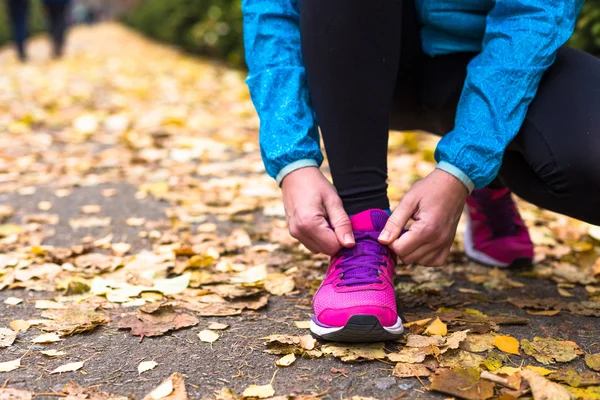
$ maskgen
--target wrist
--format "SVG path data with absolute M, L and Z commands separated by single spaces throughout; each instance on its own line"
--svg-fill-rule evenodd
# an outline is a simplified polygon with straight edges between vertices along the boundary
M 445 172 L 450 175 L 451 175 L 463 184 L 466 189 L 468 194 L 472 192 L 474 188 L 474 184 L 467 174 L 466 174 L 461 170 L 455 166 L 445 161 L 440 161 L 436 167 L 436 170 L 440 170 Z
M 284 179 L 290 174 L 300 169 L 312 167 L 318 169 L 319 164 L 316 160 L 312 159 L 301 159 L 288 164 L 280 170 L 276 177 L 276 181 L 279 187 L 282 187 L 282 183 Z

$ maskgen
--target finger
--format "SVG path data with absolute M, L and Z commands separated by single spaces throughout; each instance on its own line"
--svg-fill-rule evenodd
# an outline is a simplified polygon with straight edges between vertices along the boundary
M 415 202 L 413 201 L 411 197 L 404 196 L 397 207 L 389 218 L 378 239 L 380 243 L 388 245 L 398 238 L 404 227 L 408 222 L 415 210 L 416 206 Z
M 336 234 L 329 226 L 325 218 L 322 218 L 322 222 L 318 225 L 314 227 L 313 231 L 308 232 L 312 241 L 320 248 L 322 252 L 330 256 L 333 256 L 339 252 L 342 248 L 342 246 L 338 240 Z
M 355 241 L 350 220 L 343 207 L 341 199 L 337 195 L 328 197 L 324 202 L 329 221 L 334 229 L 338 242 L 345 247 L 354 247 Z
M 417 263 L 420 265 L 431 267 L 441 266 L 445 263 L 446 255 L 447 257 L 447 252 L 445 248 L 441 248 L 443 249 L 433 250 L 427 255 L 421 258 Z
M 403 264 L 411 264 L 416 263 L 420 264 L 424 259 L 436 254 L 439 249 L 435 244 L 431 243 L 423 243 L 414 251 L 399 258 L 405 263 Z
M 417 220 L 411 225 L 409 230 L 402 234 L 398 239 L 393 242 L 390 246 L 402 260 L 406 261 L 405 258 L 428 243 L 439 243 L 440 237 L 440 228 L 436 227 L 432 222 L 425 220 Z

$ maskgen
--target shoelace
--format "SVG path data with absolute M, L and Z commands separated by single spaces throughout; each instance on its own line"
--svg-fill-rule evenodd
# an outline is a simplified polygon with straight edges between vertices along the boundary
M 384 255 L 387 255 L 387 251 L 383 245 L 379 244 L 378 240 L 379 232 L 354 232 L 356 244 L 353 248 L 342 249 L 340 255 L 345 258 L 337 267 L 342 269 L 342 278 L 338 286 L 350 286 L 365 285 L 377 283 L 381 283 L 379 276 L 385 263 Z
M 517 215 L 516 208 L 509 192 L 497 198 L 493 198 L 487 193 L 480 193 L 474 192 L 473 195 L 485 216 L 488 224 L 492 232 L 492 236 L 496 238 L 512 236 L 516 233 L 519 227 L 515 222 L 515 218 Z

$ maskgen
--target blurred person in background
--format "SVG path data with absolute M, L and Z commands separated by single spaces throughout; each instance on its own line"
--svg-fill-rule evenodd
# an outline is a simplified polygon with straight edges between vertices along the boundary
M 67 31 L 69 22 L 68 18 L 71 0 L 43 0 L 43 3 L 47 19 L 48 29 L 53 45 L 53 55 L 55 58 L 59 58 L 63 55 Z
M 313 300 L 312 334 L 325 339 L 347 341 L 378 341 L 396 338 L 403 333 L 402 323 L 397 314 L 394 292 L 394 268 L 398 257 L 404 264 L 443 265 L 449 253 L 463 209 L 467 222 L 464 238 L 466 256 L 484 264 L 502 267 L 531 264 L 535 253 L 528 231 L 511 196 L 511 192 L 538 206 L 594 224 L 600 224 L 600 59 L 564 46 L 572 33 L 584 0 L 377 0 L 243 0 L 245 49 L 249 72 L 247 82 L 260 119 L 261 154 L 267 171 L 280 185 L 291 234 L 312 251 L 331 255 L 331 264 Z M 389 127 L 399 130 L 423 130 L 443 136 L 434 152 L 437 165 L 430 174 L 413 184 L 392 213 L 387 195 L 387 163 Z M 327 151 L 333 186 L 321 172 L 320 135 Z
M 13 33 L 13 37 L 19 60 L 23 61 L 23 62 L 27 60 L 26 47 L 26 43 L 28 35 L 28 22 L 29 0 L 7 0 L 8 13 Z

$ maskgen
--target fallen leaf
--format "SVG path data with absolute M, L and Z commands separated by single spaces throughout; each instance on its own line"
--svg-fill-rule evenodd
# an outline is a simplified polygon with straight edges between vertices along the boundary
M 53 370 L 50 374 L 55 374 L 68 372 L 72 372 L 76 371 L 80 369 L 84 366 L 84 362 L 72 362 L 74 363 L 69 363 L 61 366 Z
M 495 337 L 492 343 L 495 347 L 504 352 L 511 354 L 520 355 L 519 350 L 519 341 L 513 337 L 509 336 L 499 336 L 501 335 Z
M 34 395 L 34 394 L 25 390 L 15 389 L 17 388 L 12 388 L 0 387 L 0 399 L 7 400 L 32 400 Z
M 224 330 L 228 328 L 230 326 L 227 324 L 220 323 L 216 322 L 212 322 L 208 327 L 208 329 L 213 330 Z
M 81 212 L 84 214 L 95 214 L 101 212 L 102 209 L 100 205 L 93 204 L 89 204 L 81 207 Z
M 267 275 L 264 284 L 265 290 L 267 290 L 270 294 L 278 296 L 282 296 L 291 292 L 295 289 L 295 282 L 293 276 L 279 273 L 281 274 L 271 274 Z
M 14 370 L 20 368 L 21 364 L 21 360 L 20 358 L 15 360 L 0 363 L 0 372 L 9 372 Z
M 22 332 L 26 331 L 30 328 L 31 324 L 27 321 L 23 320 L 14 320 L 10 322 L 10 328 L 16 332 Z
M 416 363 L 420 363 L 424 361 L 426 357 L 426 353 L 420 348 L 414 347 L 403 347 L 399 352 L 391 353 L 387 354 L 387 358 L 392 362 L 407 363 L 415 364 Z
M 42 328 L 44 331 L 55 332 L 63 336 L 94 330 L 98 326 L 109 322 L 111 318 L 100 312 L 89 310 L 81 310 L 69 308 L 70 309 L 61 309 L 47 310 L 42 313 L 42 317 L 49 319 L 53 321 L 45 324 Z
M 427 347 L 434 346 L 438 347 L 444 345 L 446 341 L 443 337 L 439 336 L 433 336 L 429 337 L 417 335 L 413 335 L 409 334 L 407 337 L 407 342 L 406 347 L 413 347 L 422 348 Z
M 590 371 L 585 371 L 579 372 L 572 367 L 567 368 L 558 370 L 548 375 L 548 379 L 552 380 L 552 381 L 564 383 L 572 387 L 585 387 L 589 386 L 600 385 L 600 374 Z
M 62 392 L 67 394 L 67 400 L 129 400 L 127 396 L 114 395 L 107 393 L 101 391 L 95 388 L 85 388 L 72 381 L 63 386 Z
M 35 308 L 38 309 L 64 309 L 68 308 L 64 304 L 53 301 L 47 300 L 37 300 L 35 304 Z
M 180 373 L 176 372 L 171 375 L 156 388 L 142 399 L 145 400 L 157 400 L 161 399 L 176 400 L 187 400 L 188 398 L 187 392 L 185 388 L 185 383 L 183 377 Z
M 436 335 L 445 336 L 447 333 L 447 325 L 441 321 L 439 317 L 438 317 L 428 326 L 424 333 L 427 335 L 432 336 Z
M 386 354 L 384 350 L 384 344 L 382 343 L 346 344 L 336 343 L 328 343 L 321 346 L 321 351 L 327 355 L 331 355 L 340 359 L 345 362 L 363 360 L 369 360 L 382 359 L 386 358 Z
M 478 370 L 474 368 L 459 368 L 454 370 L 446 370 L 431 378 L 431 384 L 429 389 L 458 397 L 462 399 L 473 400 L 485 400 L 494 396 L 494 383 L 486 380 L 481 380 Z
M 110 225 L 112 220 L 110 217 L 87 217 L 83 218 L 73 218 L 69 219 L 69 225 L 73 230 L 77 230 L 83 228 L 91 228 L 106 227 Z
M 42 334 L 38 336 L 37 336 L 31 340 L 32 343 L 43 344 L 49 343 L 58 342 L 62 340 L 56 333 L 48 333 L 46 334 Z
M 5 304 L 13 306 L 17 305 L 23 302 L 23 299 L 18 298 L 14 297 L 9 297 L 5 299 L 4 304 Z
M 295 326 L 300 329 L 309 329 L 310 327 L 310 320 L 306 321 L 294 321 Z
M 282 357 L 276 361 L 276 365 L 281 367 L 285 367 L 289 366 L 295 362 L 296 358 L 294 354 L 290 353 Z
M 528 314 L 532 315 L 545 316 L 554 316 L 561 312 L 561 310 L 549 310 L 537 311 L 525 310 Z
M 526 369 L 521 372 L 522 377 L 528 382 L 535 400 L 571 400 L 573 397 L 568 390 L 558 384 L 552 382 L 547 379 L 537 372 Z
M 550 338 L 544 338 L 536 337 L 532 342 L 524 338 L 521 342 L 521 347 L 526 354 L 534 357 L 539 362 L 546 365 L 556 362 L 568 362 L 574 359 L 583 353 L 575 342 L 569 341 L 561 341 Z
M 483 334 L 479 335 L 469 335 L 464 342 L 459 345 L 461 349 L 476 353 L 483 352 L 490 350 L 494 348 L 493 341 L 496 336 L 492 334 Z
M 141 374 L 145 372 L 153 369 L 157 367 L 155 366 L 158 366 L 158 363 L 152 360 L 153 361 L 147 361 L 141 362 L 138 366 L 138 374 Z
M 119 322 L 117 326 L 121 329 L 131 329 L 131 334 L 139 336 L 159 336 L 171 330 L 176 330 L 197 325 L 200 321 L 195 316 L 181 311 L 177 311 L 171 307 L 168 307 L 151 314 L 137 311 L 139 312 L 125 315 Z
M 67 354 L 66 352 L 57 350 L 55 349 L 52 349 L 48 350 L 41 350 L 40 353 L 49 357 L 57 357 L 62 356 Z
M 0 328 L 0 348 L 8 347 L 11 346 L 14 342 L 17 336 L 17 332 L 15 330 L 4 328 Z
M 425 318 L 427 319 L 423 319 L 415 321 L 408 322 L 404 324 L 405 329 L 406 328 L 409 328 L 413 326 L 424 326 L 433 319 L 431 318 Z
M 392 374 L 393 375 L 400 378 L 421 377 L 428 377 L 432 375 L 432 373 L 426 366 L 421 364 L 405 363 L 400 362 L 395 365 Z
M 243 397 L 258 398 L 260 399 L 267 398 L 274 396 L 275 391 L 271 384 L 263 385 L 264 386 L 252 385 L 248 386 L 243 392 L 242 395 Z
M 566 290 L 566 289 L 558 287 L 557 290 L 560 296 L 567 297 L 573 297 L 575 296 Z
M 599 371 L 600 373 L 600 353 L 595 353 L 597 354 L 586 354 L 585 358 L 585 362 L 587 366 L 595 371 Z
M 111 249 L 114 255 L 118 257 L 122 257 L 123 256 L 130 251 L 131 247 L 132 247 L 130 243 L 118 242 L 120 243 L 115 243 L 111 244 Z
M 206 330 L 202 330 L 198 335 L 201 341 L 209 343 L 212 343 L 218 340 L 220 336 L 219 335 L 219 334 L 211 330 L 207 329 Z

